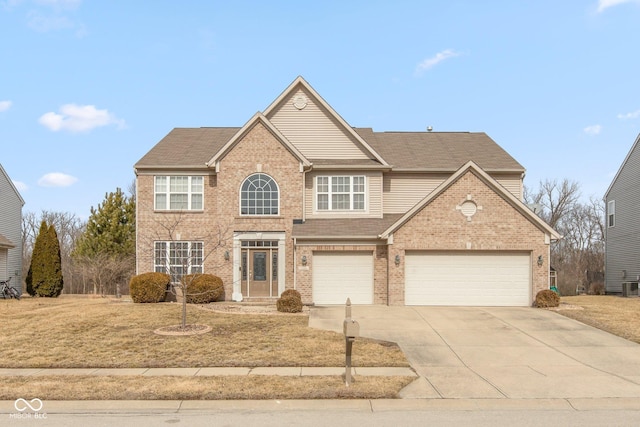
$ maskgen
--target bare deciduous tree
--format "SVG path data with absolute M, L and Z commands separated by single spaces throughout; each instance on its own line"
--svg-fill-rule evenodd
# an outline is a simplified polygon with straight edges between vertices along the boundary
M 561 183 L 550 181 L 541 182 L 538 190 L 533 191 L 525 187 L 525 202 L 539 204 L 542 208 L 538 215 L 564 236 L 562 239 L 551 246 L 551 263 L 558 273 L 558 286 L 562 295 L 572 294 L 581 289 L 588 293 L 591 284 L 598 281 L 604 270 L 604 214 L 605 210 L 603 201 L 592 196 L 587 203 L 580 202 L 580 189 L 578 183 L 564 179 Z
M 181 299 L 182 309 L 181 328 L 185 329 L 187 325 L 187 297 L 197 295 L 189 289 L 197 276 L 204 273 L 203 268 L 206 262 L 208 272 L 216 269 L 216 264 L 220 259 L 220 251 L 228 249 L 232 236 L 228 225 L 209 225 L 203 232 L 196 235 L 180 232 L 185 217 L 181 213 L 164 216 L 162 220 L 156 222 L 156 232 L 153 240 L 147 243 L 148 250 L 152 250 L 154 254 L 154 265 L 170 275 L 172 284 L 170 292 Z M 190 278 L 184 280 L 185 275 Z

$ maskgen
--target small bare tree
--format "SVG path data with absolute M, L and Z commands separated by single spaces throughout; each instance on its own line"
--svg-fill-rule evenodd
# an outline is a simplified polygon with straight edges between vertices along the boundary
M 182 213 L 164 217 L 161 221 L 156 221 L 156 229 L 155 240 L 151 242 L 154 253 L 154 262 L 156 270 L 160 269 L 170 275 L 172 285 L 169 291 L 182 303 L 181 329 L 187 329 L 187 303 L 188 297 L 194 297 L 200 294 L 192 290 L 192 286 L 197 277 L 204 273 L 203 269 L 206 262 L 210 271 L 216 268 L 216 255 L 222 250 L 227 250 L 231 239 L 230 229 L 228 225 L 211 225 L 202 234 L 190 235 L 188 239 L 184 240 L 182 235 L 179 231 L 184 221 L 184 217 Z
M 131 256 L 121 256 L 117 257 L 106 253 L 98 253 L 91 256 L 77 256 L 75 260 L 77 269 L 81 271 L 84 278 L 89 280 L 93 287 L 93 294 L 107 295 L 111 295 L 115 294 L 117 298 L 121 297 L 123 290 L 121 284 L 126 283 L 130 280 L 132 273 L 132 266 L 134 262 Z

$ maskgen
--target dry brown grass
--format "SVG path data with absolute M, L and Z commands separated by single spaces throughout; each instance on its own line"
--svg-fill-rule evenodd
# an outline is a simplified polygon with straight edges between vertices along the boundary
M 0 400 L 11 400 L 24 396 L 36 396 L 43 400 L 228 400 L 242 399 L 253 400 L 276 399 L 305 399 L 396 398 L 399 391 L 416 377 L 364 377 L 356 376 L 350 387 L 346 387 L 342 379 L 338 376 L 300 377 L 245 376 L 237 377 L 152 377 L 130 376 L 74 376 L 63 377 L 58 376 L 4 377 L 0 385 Z
M 561 297 L 561 303 L 568 304 L 581 307 L 583 310 L 562 309 L 562 304 L 557 311 L 564 316 L 572 318 L 581 322 L 640 344 L 640 298 L 624 298 L 615 296 L 583 295 L 579 296 Z
M 152 333 L 156 328 L 180 324 L 180 304 L 136 304 L 103 298 L 92 299 L 84 298 L 25 298 L 20 301 L 0 299 L 0 367 L 7 368 L 49 367 L 70 368 L 90 367 L 97 368 L 189 367 L 332 366 L 344 366 L 344 338 L 341 334 L 308 328 L 308 316 L 296 315 L 267 316 L 219 313 L 190 306 L 188 312 L 188 323 L 206 324 L 212 327 L 212 331 L 206 334 L 189 336 L 163 336 Z M 398 346 L 359 338 L 353 346 L 353 366 L 410 366 Z

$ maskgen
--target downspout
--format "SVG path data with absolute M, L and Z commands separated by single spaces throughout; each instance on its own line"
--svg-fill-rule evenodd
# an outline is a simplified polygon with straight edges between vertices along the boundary
M 387 303 L 386 301 L 387 306 L 390 306 L 390 275 L 391 261 L 390 254 L 391 256 L 390 247 L 393 243 L 393 237 L 392 233 L 386 240 L 387 240 L 387 276 L 386 287 Z
M 297 250 L 297 242 L 295 236 L 293 239 L 293 269 L 294 287 L 293 285 L 294 290 L 297 289 L 297 270 L 296 266 Z

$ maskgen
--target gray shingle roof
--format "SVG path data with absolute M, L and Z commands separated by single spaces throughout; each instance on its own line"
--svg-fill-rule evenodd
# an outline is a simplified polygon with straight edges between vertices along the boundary
M 0 247 L 3 248 L 8 248 L 10 249 L 15 247 L 15 246 L 11 241 L 1 234 L 0 235 Z
M 383 218 L 363 218 L 351 219 L 347 218 L 325 219 L 308 219 L 302 224 L 294 224 L 292 233 L 293 237 L 320 238 L 329 238 L 333 237 L 340 238 L 352 237 L 371 238 L 376 238 L 402 216 L 402 214 L 385 214 Z
M 395 169 L 410 169 L 455 171 L 471 159 L 483 169 L 489 171 L 525 171 L 522 166 L 493 140 L 484 133 L 456 132 L 375 132 L 370 128 L 354 128 L 357 133 L 388 163 Z M 241 129 L 237 127 L 211 128 L 175 128 L 135 164 L 135 168 L 206 168 L 205 164 Z M 376 160 L 360 160 L 346 159 L 342 160 L 310 159 L 317 166 L 380 166 Z
M 206 163 L 241 129 L 236 127 L 214 128 L 206 128 L 175 128 L 159 142 L 144 156 L 136 163 L 135 168 L 172 167 L 205 167 Z
M 370 128 L 355 128 L 356 132 L 364 139 L 395 169 L 429 169 L 456 170 L 471 160 L 485 170 L 519 170 L 524 171 L 524 167 L 521 165 L 485 133 L 455 132 L 375 132 Z

